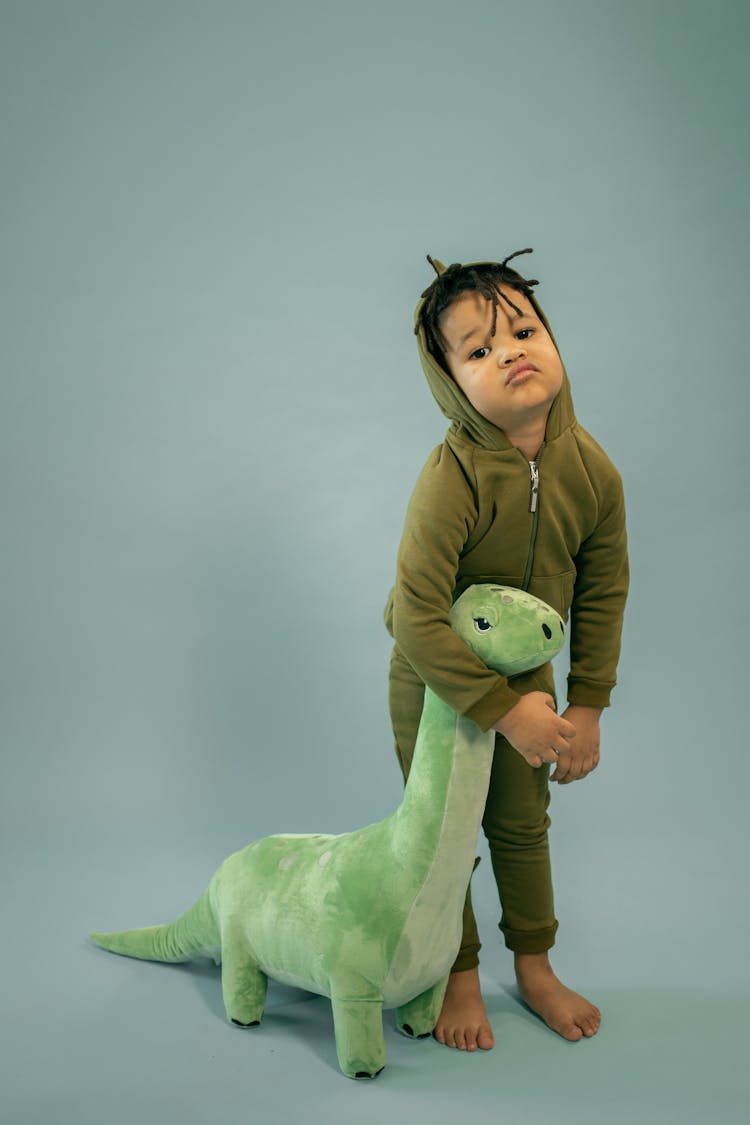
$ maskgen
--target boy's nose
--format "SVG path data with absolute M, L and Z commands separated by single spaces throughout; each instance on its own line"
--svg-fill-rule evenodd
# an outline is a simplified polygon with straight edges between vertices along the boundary
M 512 349 L 510 349 L 503 354 L 502 352 L 498 353 L 498 361 L 501 366 L 509 366 L 510 364 L 515 362 L 525 354 L 525 352 L 523 348 L 517 346 Z

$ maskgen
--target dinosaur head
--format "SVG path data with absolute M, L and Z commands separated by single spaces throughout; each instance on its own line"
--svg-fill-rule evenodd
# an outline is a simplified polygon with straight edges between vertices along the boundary
M 562 648 L 565 638 L 565 627 L 561 617 L 553 608 L 529 593 L 512 587 L 490 584 L 472 585 L 456 600 L 451 610 L 451 624 L 457 633 L 489 667 L 506 676 L 519 674 L 537 667 L 552 659 Z

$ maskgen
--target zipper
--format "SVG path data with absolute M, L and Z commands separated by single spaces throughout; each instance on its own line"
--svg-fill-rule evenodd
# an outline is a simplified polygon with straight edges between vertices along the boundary
M 536 460 L 529 462 L 531 477 L 531 492 L 529 510 L 532 513 L 537 512 L 539 484 L 539 474 Z
M 530 490 L 529 511 L 532 515 L 532 523 L 527 561 L 522 586 L 522 590 L 527 590 L 531 577 L 534 555 L 534 551 L 537 534 L 539 514 L 538 510 L 539 490 L 540 485 L 538 466 L 546 443 L 542 443 L 535 460 L 528 460 L 530 475 Z

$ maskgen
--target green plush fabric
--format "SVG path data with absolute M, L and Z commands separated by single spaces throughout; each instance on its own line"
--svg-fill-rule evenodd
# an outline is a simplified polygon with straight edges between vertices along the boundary
M 222 965 L 222 988 L 227 1017 L 238 1025 L 256 1025 L 262 1020 L 268 977 L 331 997 L 338 1059 L 343 1073 L 352 1078 L 373 1078 L 385 1065 L 382 1008 L 397 1008 L 397 1028 L 414 1037 L 430 1034 L 438 1018 L 449 972 L 460 947 L 462 908 L 474 865 L 475 849 L 489 782 L 495 735 L 456 713 L 427 688 L 412 767 L 401 806 L 387 819 L 344 835 L 275 835 L 256 841 L 223 861 L 196 905 L 171 924 L 115 933 L 91 933 L 91 939 L 107 950 L 137 958 L 173 962 L 209 955 Z M 562 648 L 565 626 L 556 611 L 528 593 L 509 587 L 476 584 L 464 592 L 451 609 L 455 632 L 490 666 L 504 675 L 515 674 L 549 661 Z

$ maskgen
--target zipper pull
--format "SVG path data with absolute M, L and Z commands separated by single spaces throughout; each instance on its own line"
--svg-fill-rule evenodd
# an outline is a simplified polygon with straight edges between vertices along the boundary
M 531 487 L 529 511 L 533 514 L 537 510 L 539 487 L 539 473 L 536 461 L 530 461 L 529 465 L 531 476 Z

